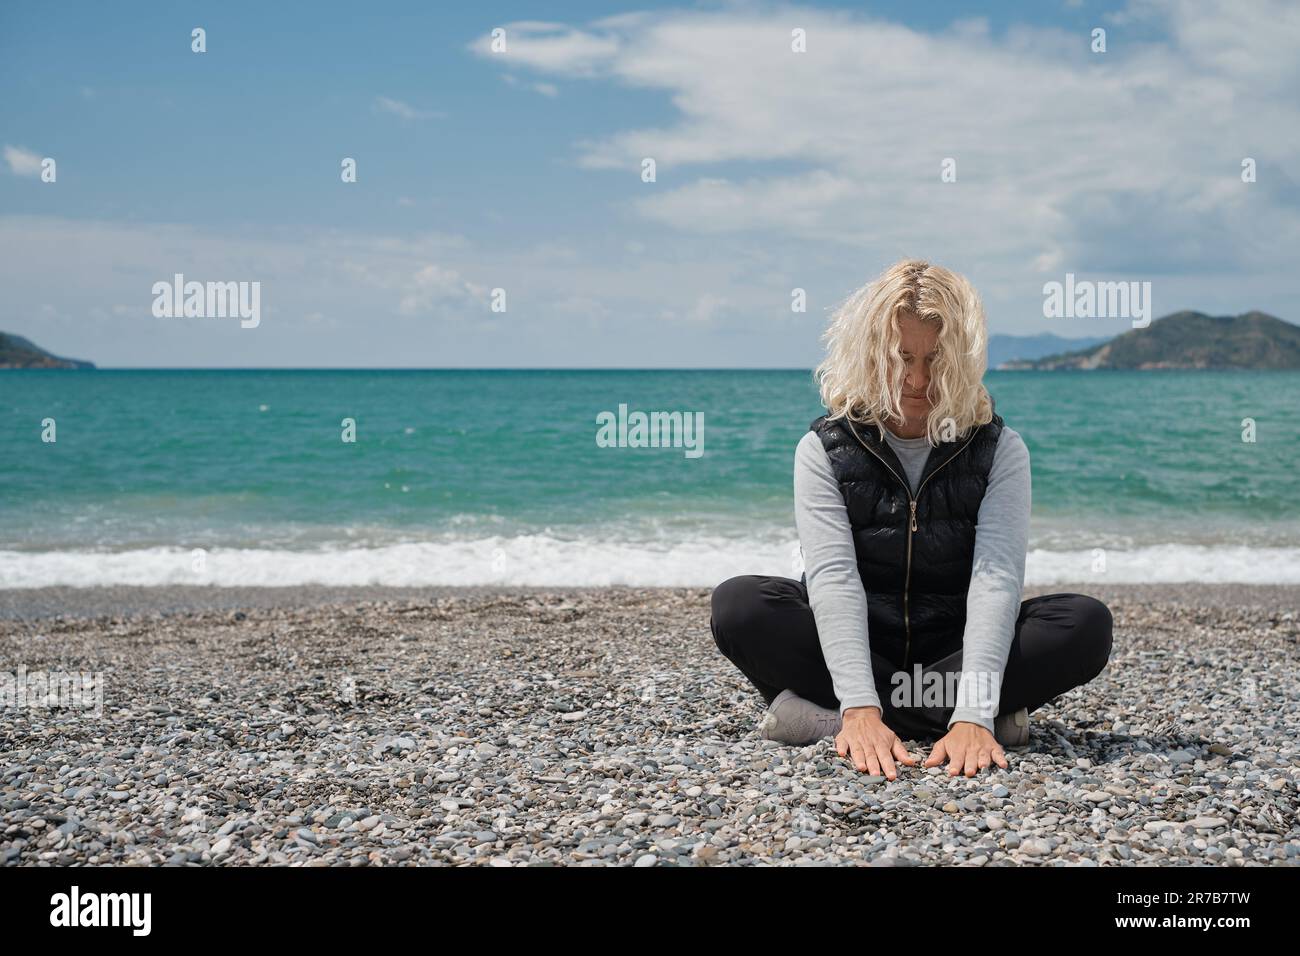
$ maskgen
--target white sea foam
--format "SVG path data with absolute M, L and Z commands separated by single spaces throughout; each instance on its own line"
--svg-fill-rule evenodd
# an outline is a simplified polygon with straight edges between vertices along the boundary
M 1150 545 L 1127 550 L 1106 549 L 1104 572 L 1093 571 L 1094 550 L 1030 550 L 1026 560 L 1026 584 L 1043 585 L 1063 582 L 1134 583 L 1170 583 L 1187 582 L 1265 584 L 1300 584 L 1300 547 L 1257 547 L 1221 544 L 1209 545 L 1177 543 Z
M 711 587 L 738 574 L 774 574 L 799 578 L 800 568 L 791 561 L 796 541 L 708 538 L 674 542 L 631 543 L 534 535 L 307 550 L 215 548 L 205 554 L 203 571 L 195 571 L 192 550 L 155 547 L 121 551 L 0 551 L 0 587 L 210 584 L 218 586 L 371 585 L 406 586 L 473 585 L 586 586 L 618 585 Z M 1135 583 L 1180 582 L 1300 583 L 1300 548 L 1171 544 L 1107 551 L 1105 573 L 1093 572 L 1093 551 L 1032 549 L 1027 557 L 1026 584 L 1045 585 L 1061 582 Z

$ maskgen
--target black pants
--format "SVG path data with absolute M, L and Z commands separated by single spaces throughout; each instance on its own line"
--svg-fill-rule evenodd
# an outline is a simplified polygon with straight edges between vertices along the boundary
M 781 576 L 743 575 L 726 580 L 713 590 L 711 629 L 718 648 L 746 676 L 769 704 L 785 688 L 828 709 L 840 709 L 824 659 L 805 583 Z M 1112 645 L 1112 616 L 1106 605 L 1087 595 L 1054 593 L 1023 600 L 1004 672 L 1001 676 L 998 714 L 1026 708 L 1031 712 L 1061 694 L 1094 678 L 1107 663 Z M 946 734 L 953 707 L 896 706 L 890 700 L 896 665 L 872 651 L 872 668 L 884 722 L 904 740 L 933 740 Z M 946 658 L 923 666 L 922 673 L 961 673 L 961 648 Z

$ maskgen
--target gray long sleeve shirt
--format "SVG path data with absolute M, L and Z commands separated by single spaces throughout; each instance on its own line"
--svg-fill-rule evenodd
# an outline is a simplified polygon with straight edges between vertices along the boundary
M 867 599 L 859 573 L 846 507 L 824 448 L 817 434 L 809 430 L 796 447 L 794 477 L 795 520 L 804 560 L 809 598 L 824 655 L 842 712 L 853 707 L 881 706 L 873 675 L 867 623 Z M 1001 674 L 1006 664 L 1021 603 L 1031 506 L 1031 481 L 1028 449 L 1018 433 L 1004 425 L 996 448 L 985 494 L 979 509 L 962 653 L 962 676 L 956 706 L 948 725 L 965 720 L 993 730 L 993 716 L 974 705 L 978 675 Z M 902 440 L 885 428 L 885 437 L 900 459 L 914 494 L 930 450 L 926 437 Z

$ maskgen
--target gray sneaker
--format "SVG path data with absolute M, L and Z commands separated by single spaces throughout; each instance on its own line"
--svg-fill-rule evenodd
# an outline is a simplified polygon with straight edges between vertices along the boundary
M 1029 722 L 1027 708 L 1022 708 L 1014 712 L 1000 715 L 994 719 L 994 738 L 1002 747 L 1022 747 L 1028 745 L 1029 735 Z
M 790 689 L 782 691 L 773 701 L 759 723 L 759 729 L 763 739 L 798 745 L 808 744 L 840 732 L 842 721 L 841 714 L 836 710 L 829 710 L 798 696 Z

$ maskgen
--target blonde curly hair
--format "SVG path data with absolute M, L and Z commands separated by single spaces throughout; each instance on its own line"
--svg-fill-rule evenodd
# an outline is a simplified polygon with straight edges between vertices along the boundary
M 938 350 L 932 365 L 927 395 L 931 404 L 925 432 L 931 446 L 940 444 L 945 423 L 951 421 L 956 436 L 963 437 L 972 429 L 992 420 L 993 402 L 982 382 L 987 365 L 987 327 L 983 306 L 973 286 L 962 275 L 918 259 L 904 259 L 855 291 L 837 308 L 823 339 L 827 344 L 827 356 L 813 373 L 829 417 L 876 425 L 883 432 L 884 422 L 905 423 L 900 398 L 905 369 L 900 350 L 899 316 L 910 314 L 938 326 Z

